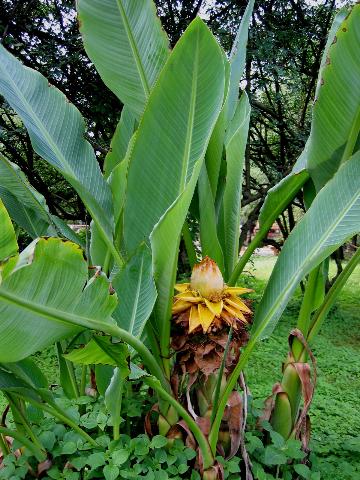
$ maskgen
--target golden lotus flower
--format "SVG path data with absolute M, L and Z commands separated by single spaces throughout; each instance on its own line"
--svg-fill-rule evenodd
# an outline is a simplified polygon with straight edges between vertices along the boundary
M 194 266 L 190 283 L 175 284 L 175 289 L 179 292 L 174 298 L 174 302 L 172 310 L 173 315 L 177 315 L 189 309 L 189 334 L 201 326 L 204 334 L 208 332 L 210 328 L 217 319 L 220 319 L 237 330 L 237 321 L 248 323 L 244 315 L 252 313 L 249 307 L 237 296 L 246 293 L 252 292 L 254 290 L 238 287 L 229 287 L 225 284 L 221 273 L 216 263 L 207 256 L 200 263 Z

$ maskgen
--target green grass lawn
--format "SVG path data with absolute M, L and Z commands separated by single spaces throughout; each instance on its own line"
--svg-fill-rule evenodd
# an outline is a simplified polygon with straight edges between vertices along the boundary
M 313 450 L 319 455 L 322 478 L 345 479 L 353 480 L 360 479 L 360 302 L 360 266 L 358 266 L 348 281 L 336 305 L 330 313 L 312 348 L 317 360 L 318 382 L 310 412 L 312 427 Z M 262 399 L 270 395 L 272 385 L 281 379 L 281 363 L 285 359 L 288 348 L 287 337 L 289 332 L 295 325 L 301 297 L 299 289 L 287 308 L 271 337 L 259 344 L 247 367 L 247 380 L 253 396 L 257 399 Z M 248 268 L 248 272 L 256 277 L 253 282 L 255 288 L 262 289 L 276 261 L 276 257 L 255 257 L 252 266 Z M 330 271 L 334 272 L 335 268 L 332 264 Z M 351 439 L 357 437 L 356 443 Z

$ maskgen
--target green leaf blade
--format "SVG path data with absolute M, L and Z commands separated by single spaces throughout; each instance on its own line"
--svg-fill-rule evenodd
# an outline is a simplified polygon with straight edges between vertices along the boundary
M 250 118 L 250 104 L 245 91 L 241 97 L 235 112 L 233 119 L 230 123 L 225 144 L 227 167 L 227 178 L 224 193 L 223 202 L 224 244 L 224 257 L 226 260 L 226 268 L 227 276 L 229 276 L 233 269 L 238 258 L 239 252 L 240 220 L 243 171 L 246 145 L 247 141 Z
M 222 272 L 224 269 L 224 258 L 222 249 L 218 238 L 217 229 L 217 223 L 214 199 L 205 162 L 204 162 L 199 176 L 198 185 L 199 202 L 200 224 L 200 233 L 202 256 L 208 256 L 215 260 Z
M 4 156 L 0 154 L 0 197 L 3 201 L 11 217 L 16 223 L 27 231 L 32 238 L 36 238 L 45 235 L 54 235 L 58 232 L 63 236 L 76 243 L 81 244 L 80 239 L 63 220 L 50 213 L 44 197 L 32 187 L 19 167 L 7 160 Z
M 295 288 L 303 277 L 328 256 L 351 236 L 360 231 L 360 185 L 358 180 L 360 173 L 360 151 L 342 166 L 333 179 L 326 184 L 314 200 L 309 210 L 295 228 L 285 244 L 274 269 L 255 316 L 252 333 L 253 342 L 270 335 Z
M 7 211 L 3 203 L 0 198 L 0 272 L 1 274 L 2 267 L 1 262 L 5 260 L 18 254 L 18 246 L 14 229 L 11 220 Z
M 126 106 L 130 108 L 135 115 L 140 118 L 151 89 L 168 56 L 168 40 L 157 17 L 154 3 L 150 0 L 139 0 L 135 2 L 131 0 L 77 0 L 79 22 L 84 44 L 87 53 L 99 72 L 104 82 Z
M 358 60 L 358 53 L 360 49 L 360 38 L 358 26 L 360 19 L 360 5 L 356 4 L 345 19 L 343 10 L 335 20 L 335 25 L 339 26 L 340 20 L 343 20 L 332 43 L 328 48 L 326 58 L 322 65 L 317 91 L 317 96 L 313 109 L 313 117 L 311 133 L 306 148 L 307 166 L 318 191 L 332 177 L 342 163 L 350 157 L 354 150 L 360 131 L 360 64 Z
M 126 154 L 130 140 L 133 134 L 135 127 L 135 118 L 129 109 L 125 106 L 124 106 L 117 126 L 110 144 L 110 149 L 105 158 L 104 167 L 105 176 L 108 177 L 117 165 L 122 162 Z
M 121 328 L 140 338 L 146 323 L 153 309 L 157 295 L 156 289 L 153 277 L 151 252 L 145 244 L 141 244 L 135 253 L 120 271 L 115 276 L 112 281 L 112 285 L 116 292 L 120 301 L 113 314 L 113 316 Z
M 249 0 L 238 30 L 232 49 L 230 56 L 230 66 L 231 64 L 229 89 L 228 100 L 228 121 L 231 121 L 235 113 L 239 92 L 239 84 L 244 71 L 246 56 L 246 47 L 248 39 L 248 32 L 253 9 L 254 7 L 255 0 Z
M 198 17 L 192 23 L 174 49 L 159 78 L 151 94 L 139 127 L 130 162 L 128 177 L 127 194 L 124 212 L 124 235 L 126 248 L 130 251 L 143 241 L 148 241 L 151 232 L 162 216 L 181 193 L 191 177 L 194 166 L 198 159 L 203 157 L 213 127 L 221 108 L 224 88 L 224 67 L 221 51 L 216 41 L 202 21 Z
M 50 345 L 56 341 L 74 334 L 86 328 L 98 328 L 102 325 L 108 325 L 113 323 L 110 316 L 116 305 L 116 296 L 109 294 L 109 286 L 106 278 L 102 275 L 94 277 L 87 283 L 88 274 L 87 265 L 80 249 L 77 245 L 54 238 L 39 239 L 36 245 L 33 257 L 30 264 L 15 269 L 0 285 L 0 325 L 2 332 L 0 339 L 0 362 L 16 362 Z
M 103 178 L 93 150 L 89 143 L 84 139 L 85 125 L 80 113 L 66 98 L 60 91 L 50 85 L 41 74 L 24 66 L 0 45 L 0 91 L 10 105 L 20 116 L 29 133 L 34 150 L 61 173 L 77 191 L 106 240 L 111 244 L 114 227 L 112 219 L 112 202 L 110 189 Z

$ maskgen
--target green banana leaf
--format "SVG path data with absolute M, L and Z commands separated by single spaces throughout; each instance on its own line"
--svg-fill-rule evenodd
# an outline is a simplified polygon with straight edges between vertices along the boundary
M 111 339 L 107 337 L 100 338 L 100 337 L 95 336 L 82 348 L 75 349 L 71 352 L 63 355 L 65 359 L 74 363 L 82 365 L 105 365 L 118 366 L 122 368 L 127 368 L 127 363 L 126 359 L 129 355 L 128 350 L 126 345 L 122 343 L 111 343 Z
M 205 161 L 212 192 L 214 198 L 216 198 L 217 192 L 220 169 L 223 156 L 225 134 L 227 123 L 228 94 L 229 90 L 230 64 L 224 51 L 222 50 L 225 72 L 225 82 L 223 106 L 213 130 L 208 146 L 205 157 Z
M 17 165 L 7 160 L 4 156 L 0 154 L 0 197 L 3 201 L 11 217 L 16 223 L 27 231 L 32 238 L 36 238 L 43 235 L 56 236 L 58 233 L 83 247 L 83 243 L 73 230 L 61 219 L 50 213 L 44 197 L 31 186 L 24 174 Z
M 308 179 L 309 175 L 305 169 L 298 172 L 292 172 L 271 189 L 268 192 L 263 205 L 260 211 L 259 220 L 259 230 L 244 253 L 240 258 L 231 275 L 228 282 L 229 285 L 234 285 L 242 271 L 255 249 L 259 246 L 269 230 L 278 217 L 292 201 Z
M 39 388 L 44 389 L 48 389 L 49 383 L 46 377 L 42 371 L 31 358 L 27 358 L 22 360 L 15 363 L 3 363 L 2 368 L 6 369 L 19 378 L 23 381 L 28 383 L 31 387 L 37 389 Z
M 114 367 L 109 365 L 95 365 L 95 375 L 97 388 L 99 393 L 104 396 L 107 389 L 110 384 L 112 378 L 114 373 Z
M 348 8 L 344 7 L 338 11 L 334 19 L 330 29 L 325 47 L 322 56 L 320 67 L 318 74 L 317 85 L 316 87 L 315 98 L 317 98 L 321 84 L 322 73 L 328 62 L 327 57 L 328 59 L 328 53 L 330 48 L 333 43 L 337 33 L 342 23 L 346 18 L 349 12 Z
M 117 246 L 121 251 L 122 247 L 122 218 L 126 192 L 128 167 L 133 146 L 136 137 L 135 133 L 131 138 L 128 144 L 125 156 L 119 164 L 115 165 L 107 181 L 110 186 L 113 199 L 115 231 L 115 241 Z M 102 238 L 98 228 L 94 222 L 91 222 L 90 252 L 91 260 L 93 264 L 101 266 L 110 271 L 112 270 L 111 259 L 111 252 Z
M 233 117 L 227 129 L 225 143 L 227 170 L 223 201 L 223 208 L 224 242 L 223 249 L 224 253 L 226 278 L 230 275 L 238 258 L 239 250 L 240 220 L 242 192 L 242 184 L 245 152 L 248 135 L 250 116 L 250 104 L 246 93 L 243 92 Z
M 218 238 L 217 227 L 217 218 L 215 208 L 215 199 L 214 199 L 205 162 L 204 161 L 198 180 L 199 208 L 200 217 L 199 221 L 200 229 L 200 236 L 202 256 L 208 256 L 215 260 L 222 272 L 224 269 L 224 255 Z
M 321 137 L 317 138 L 312 132 L 303 151 L 293 168 L 291 173 L 284 178 L 268 192 L 260 212 L 259 221 L 260 229 L 243 255 L 239 260 L 231 275 L 228 284 L 234 285 L 254 250 L 259 246 L 273 223 L 295 197 L 304 185 L 309 185 L 309 174 L 310 170 L 321 169 L 320 164 L 317 163 L 321 157 L 309 156 L 309 145 L 313 142 L 320 144 L 326 142 L 331 143 L 331 139 L 327 137 L 327 132 L 323 131 Z M 318 79 L 316 94 L 317 98 L 322 82 L 322 76 L 324 71 L 328 66 L 327 60 L 330 47 L 333 45 L 337 31 L 348 13 L 348 9 L 343 9 L 338 12 L 335 18 L 329 33 L 327 43 L 323 53 Z M 338 167 L 334 162 L 333 156 L 331 156 L 325 159 L 329 168 L 335 172 Z M 304 191 L 304 197 L 307 193 L 308 187 Z
M 106 407 L 111 416 L 113 428 L 114 436 L 114 440 L 118 440 L 119 436 L 120 425 L 122 420 L 121 415 L 121 409 L 125 383 L 127 377 L 130 372 L 127 366 L 124 370 L 116 366 L 114 371 L 109 384 L 105 392 L 105 396 L 104 398 Z
M 122 234 L 121 227 L 121 219 L 125 202 L 126 196 L 127 181 L 128 169 L 131 156 L 133 148 L 136 138 L 136 134 L 134 134 L 129 141 L 125 156 L 123 160 L 119 164 L 115 166 L 109 178 L 109 182 L 113 196 L 114 210 L 116 233 L 116 237 L 119 237 L 119 234 Z
M 127 250 L 132 251 L 141 241 L 148 241 L 151 232 L 162 216 L 182 192 L 191 177 L 195 164 L 199 158 L 203 157 L 213 128 L 221 109 L 224 89 L 224 66 L 221 50 L 211 33 L 201 19 L 197 18 L 190 25 L 174 49 L 151 93 L 146 109 L 139 125 L 129 167 L 126 199 L 124 211 L 124 239 Z
M 117 307 L 113 313 L 113 317 L 117 322 L 119 326 L 132 334 L 136 337 L 140 338 L 146 323 L 153 309 L 157 295 L 156 289 L 153 277 L 151 250 L 145 244 L 141 244 L 134 254 L 116 275 L 112 278 L 112 285 L 116 292 L 119 300 Z
M 121 113 L 121 116 L 110 144 L 110 149 L 105 158 L 104 165 L 104 176 L 107 178 L 118 164 L 123 160 L 126 154 L 130 140 L 134 132 L 136 123 L 135 118 L 128 107 L 124 106 Z
M 39 73 L 23 65 L 0 45 L 0 92 L 19 115 L 23 121 L 29 133 L 34 150 L 60 172 L 76 190 L 84 203 L 110 249 L 114 250 L 112 239 L 114 227 L 113 220 L 111 192 L 101 173 L 94 151 L 88 142 L 84 139 L 85 125 L 80 113 L 66 98 L 61 92 L 49 84 L 47 80 Z
M 43 197 L 30 185 L 18 166 L 10 162 L 2 155 L 0 155 L 0 196 L 6 206 L 9 213 L 18 225 L 22 227 L 34 238 L 45 234 L 51 224 L 50 215 Z
M 229 92 L 228 96 L 227 117 L 229 123 L 231 121 L 236 111 L 239 94 L 240 82 L 244 70 L 246 57 L 246 49 L 248 38 L 249 27 L 255 0 L 249 0 L 249 1 L 243 16 L 230 54 L 230 67 L 231 65 L 230 75 Z
M 31 263 L 15 269 L 3 281 L 0 286 L 0 326 L 2 334 L 0 338 L 0 362 L 15 362 L 61 339 L 75 334 L 85 328 L 101 329 L 101 325 L 114 324 L 110 316 L 117 303 L 116 295 L 110 295 L 108 282 L 103 275 L 96 275 L 87 284 L 88 270 L 81 249 L 75 244 L 51 237 L 46 239 L 41 239 L 36 243 Z
M 327 183 L 315 198 L 311 206 L 303 218 L 294 229 L 285 244 L 273 271 L 261 301 L 257 309 L 252 330 L 251 343 L 270 335 L 287 303 L 302 278 L 325 259 L 349 238 L 360 231 L 360 152 L 358 152 L 340 168 L 332 180 Z
M 0 273 L 3 267 L 2 262 L 9 259 L 11 257 L 16 257 L 18 254 L 18 246 L 14 229 L 11 220 L 7 211 L 3 203 L 0 198 Z
M 156 9 L 152 0 L 78 0 L 77 5 L 80 28 L 86 52 L 94 64 L 104 82 L 133 113 L 137 118 L 141 117 L 152 86 L 166 61 L 169 52 L 167 37 L 156 14 Z
M 187 184 L 183 192 L 164 215 L 154 229 L 150 237 L 153 256 L 153 264 L 155 281 L 158 293 L 158 297 L 155 307 L 155 323 L 162 356 L 166 359 L 169 358 L 170 341 L 170 328 L 171 308 L 177 269 L 178 252 L 181 230 L 185 220 L 200 172 L 204 160 L 200 158 L 195 165 L 191 179 Z
M 355 4 L 349 14 L 341 23 L 332 42 L 328 48 L 326 59 L 320 72 L 320 77 L 313 112 L 313 118 L 310 136 L 306 146 L 305 154 L 309 171 L 318 191 L 332 177 L 342 163 L 352 155 L 360 132 L 360 64 L 359 60 L 360 42 L 359 30 L 358 26 L 360 21 L 360 4 Z M 333 24 L 338 26 L 340 21 L 345 16 L 342 10 Z M 333 28 L 331 34 L 335 33 Z
M 20 394 L 26 397 L 30 397 L 37 401 L 42 402 L 41 396 L 37 393 L 35 388 L 28 382 L 15 374 L 10 370 L 3 364 L 0 364 L 0 390 L 7 393 L 11 393 Z

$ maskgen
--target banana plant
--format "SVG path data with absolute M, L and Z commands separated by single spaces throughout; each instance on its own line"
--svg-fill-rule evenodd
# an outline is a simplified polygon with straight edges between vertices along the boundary
M 299 282 L 322 263 L 340 245 L 360 230 L 359 188 L 360 158 L 358 152 L 359 120 L 359 41 L 356 28 L 360 21 L 360 5 L 355 5 L 346 17 L 337 17 L 321 68 L 310 138 L 292 173 L 269 192 L 259 218 L 260 230 L 244 255 L 238 259 L 239 249 L 242 173 L 250 116 L 250 104 L 246 93 L 238 90 L 244 67 L 248 29 L 254 2 L 249 0 L 229 59 L 200 17 L 193 20 L 171 52 L 152 0 L 77 0 L 80 29 L 87 53 L 107 86 L 124 105 L 102 173 L 90 144 L 84 138 L 85 125 L 78 110 L 38 72 L 25 67 L 0 45 L 0 92 L 27 127 L 34 150 L 65 177 L 78 193 L 92 219 L 90 248 L 85 261 L 80 244 L 50 236 L 42 237 L 19 255 L 9 216 L 2 205 L 0 246 L 2 256 L 0 294 L 0 362 L 8 364 L 24 360 L 36 351 L 86 331 L 92 338 L 83 357 L 77 351 L 66 360 L 86 364 L 110 365 L 115 369 L 106 391 L 108 408 L 116 421 L 125 376 L 123 342 L 129 346 L 131 356 L 140 355 L 145 371 L 132 364 L 130 378 L 140 378 L 157 393 L 159 401 L 159 432 L 170 435 L 183 418 L 200 449 L 199 466 L 204 479 L 221 478 L 221 468 L 215 461 L 217 449 L 227 455 L 235 455 L 240 440 L 233 435 L 238 426 L 232 422 L 241 402 L 236 391 L 237 382 L 257 342 L 270 335 Z M 316 188 L 312 204 L 286 242 L 256 313 L 249 337 L 250 307 L 237 295 L 249 293 L 235 285 L 244 266 L 273 223 L 303 187 L 307 190 L 313 181 Z M 16 223 L 27 229 L 33 219 L 46 225 L 32 232 L 34 237 L 43 235 L 56 222 L 25 178 L 5 159 L 0 162 L 9 174 L 0 176 L 0 196 Z M 178 293 L 174 299 L 180 238 L 182 234 L 190 257 L 194 260 L 194 249 L 186 220 L 191 207 L 199 224 L 202 255 L 211 257 L 195 268 L 189 283 L 176 285 Z M 179 383 L 182 355 L 179 340 L 196 352 L 201 342 L 213 350 L 214 335 L 222 334 L 216 348 L 224 360 L 211 365 L 212 371 L 194 366 L 192 382 Z M 23 220 L 14 205 L 13 184 L 24 206 Z M 320 326 L 316 314 L 310 326 L 309 335 Z M 69 234 L 58 226 L 57 233 L 68 239 Z M 115 420 L 114 438 L 120 434 Z M 202 373 L 208 378 L 201 388 Z M 192 404 L 195 393 L 198 405 Z

